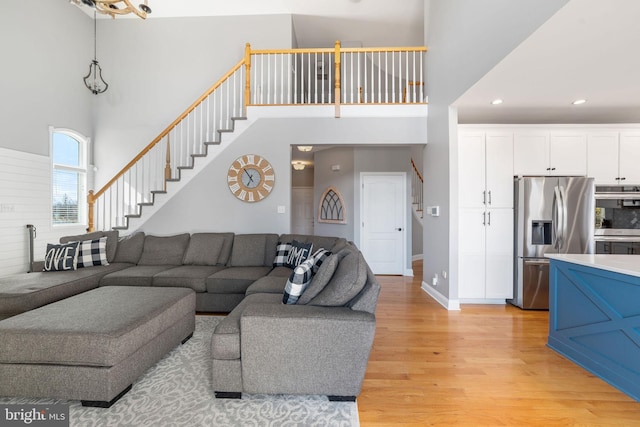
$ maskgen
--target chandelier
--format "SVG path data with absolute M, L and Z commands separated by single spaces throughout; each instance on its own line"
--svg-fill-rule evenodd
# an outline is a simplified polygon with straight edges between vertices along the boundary
M 144 20 L 152 11 L 150 7 L 147 4 L 147 0 L 144 1 L 136 7 L 128 0 L 69 0 L 77 5 L 83 4 L 92 8 L 99 13 L 110 15 L 113 19 L 118 15 L 125 15 L 131 13 L 133 13 Z
M 102 78 L 102 70 L 97 59 L 97 30 L 95 12 L 94 13 L 94 58 L 90 64 L 89 71 L 87 75 L 83 79 L 85 86 L 95 95 L 105 92 L 108 88 L 108 83 Z

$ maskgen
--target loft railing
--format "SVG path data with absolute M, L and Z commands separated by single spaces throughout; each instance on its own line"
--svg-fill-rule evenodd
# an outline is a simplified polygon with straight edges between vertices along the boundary
M 128 227 L 128 218 L 140 216 L 141 206 L 153 204 L 155 194 L 166 192 L 166 182 L 180 179 L 180 170 L 193 167 L 194 158 L 206 155 L 208 145 L 219 143 L 219 133 L 233 129 L 233 119 L 246 116 L 246 106 L 303 105 L 335 105 L 335 117 L 340 117 L 340 105 L 420 104 L 426 102 L 423 66 L 426 47 L 382 48 L 344 48 L 337 42 L 331 49 L 252 50 L 248 43 L 245 49 L 245 57 L 180 115 L 132 160 L 99 190 L 88 194 L 88 231 Z
M 418 214 L 422 217 L 423 215 L 423 210 L 424 206 L 423 201 L 423 191 L 424 181 L 423 177 L 419 171 L 413 159 L 411 159 L 412 171 L 412 202 L 415 207 Z

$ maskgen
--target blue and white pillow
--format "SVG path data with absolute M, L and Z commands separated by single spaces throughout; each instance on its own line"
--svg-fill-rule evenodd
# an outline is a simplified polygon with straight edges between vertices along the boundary
M 79 247 L 77 264 L 77 268 L 81 268 L 104 265 L 109 265 L 107 260 L 106 249 L 107 237 L 100 237 L 102 238 L 91 240 L 87 240 L 80 242 Z
M 291 247 L 288 254 L 285 266 L 293 269 L 309 258 L 311 254 L 312 247 L 313 247 L 312 243 L 302 243 L 296 240 L 292 240 Z
M 313 275 L 312 270 L 314 259 L 310 258 L 294 268 L 286 284 L 283 296 L 283 304 L 296 304 L 297 301 L 311 281 Z
M 71 242 L 66 244 L 47 244 L 47 248 L 46 250 L 43 271 L 69 271 L 77 269 L 77 259 L 79 242 Z
M 289 253 L 291 249 L 291 243 L 278 243 L 276 250 L 276 255 L 273 262 L 273 267 L 279 267 L 286 266 Z

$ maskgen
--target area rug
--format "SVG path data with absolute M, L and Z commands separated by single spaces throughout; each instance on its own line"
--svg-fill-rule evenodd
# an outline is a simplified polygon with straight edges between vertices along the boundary
M 164 427 L 177 426 L 340 426 L 348 427 L 359 425 L 357 406 L 355 402 L 329 402 L 326 396 L 254 395 L 243 394 L 242 400 L 216 399 L 211 389 L 210 342 L 213 329 L 222 317 L 206 316 L 196 316 L 196 328 L 193 337 L 185 344 L 176 348 L 150 369 L 134 384 L 130 392 L 108 409 L 82 407 L 79 401 L 70 401 L 35 399 L 0 398 L 0 404 L 45 404 L 68 403 L 70 425 L 79 427 L 102 426 L 127 427 L 156 426 Z

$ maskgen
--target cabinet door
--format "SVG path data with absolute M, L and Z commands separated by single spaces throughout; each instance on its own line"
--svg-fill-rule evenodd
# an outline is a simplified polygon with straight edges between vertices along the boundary
M 483 208 L 486 196 L 485 191 L 485 148 L 484 133 L 479 132 L 475 133 L 463 133 L 459 134 L 458 171 L 459 169 L 459 207 L 464 208 Z
M 548 168 L 549 154 L 549 142 L 548 133 L 520 133 L 516 132 L 514 135 L 514 175 L 547 175 L 549 172 Z
M 586 176 L 587 172 L 587 147 L 586 134 L 582 133 L 551 133 L 549 143 L 549 156 L 550 175 Z
M 485 278 L 486 282 L 485 293 L 485 298 L 492 299 L 496 298 L 503 299 L 508 299 L 513 298 L 513 288 L 514 284 L 513 269 L 514 260 L 513 249 L 513 239 L 514 235 L 513 222 L 513 209 L 489 209 L 487 213 L 486 238 L 486 255 Z
M 625 185 L 640 185 L 640 134 L 623 133 L 620 135 L 619 148 L 619 170 L 620 184 Z
M 619 134 L 616 132 L 608 133 L 590 133 L 587 137 L 587 176 L 595 178 L 595 185 L 618 185 L 618 179 L 619 175 L 618 170 L 619 155 L 618 144 Z
M 513 208 L 513 135 L 510 133 L 487 133 L 485 145 L 486 149 L 486 174 L 487 208 Z
M 458 277 L 459 283 L 458 290 L 459 298 L 468 299 L 480 299 L 485 298 L 485 215 L 484 209 L 460 209 L 459 214 L 459 243 Z

